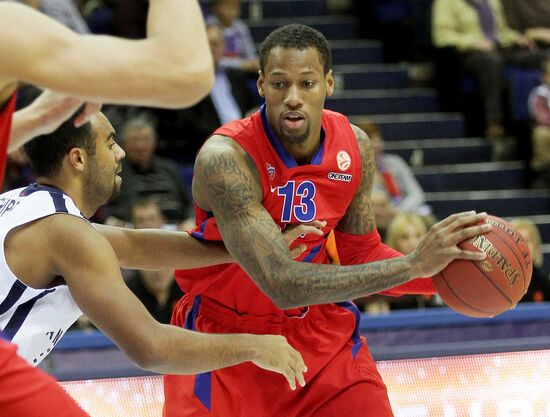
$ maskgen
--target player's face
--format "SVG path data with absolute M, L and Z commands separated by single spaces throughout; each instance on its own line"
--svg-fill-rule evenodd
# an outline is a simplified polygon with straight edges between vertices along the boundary
M 301 143 L 307 140 L 318 141 L 320 137 L 322 111 L 326 97 L 332 95 L 334 88 L 334 82 L 331 70 L 325 75 L 319 52 L 313 47 L 301 50 L 276 47 L 269 52 L 265 67 L 265 73 L 261 73 L 258 82 L 258 89 L 261 96 L 265 98 L 267 115 L 271 128 L 280 140 L 287 143 Z
M 121 161 L 125 157 L 125 153 L 115 140 L 115 133 L 112 126 L 103 114 L 99 113 L 91 119 L 96 141 L 96 150 L 95 155 L 88 159 L 88 168 L 86 172 L 84 184 L 84 190 L 88 199 L 92 199 L 99 206 L 105 204 L 118 196 L 122 182 L 122 178 L 118 175 L 121 171 Z

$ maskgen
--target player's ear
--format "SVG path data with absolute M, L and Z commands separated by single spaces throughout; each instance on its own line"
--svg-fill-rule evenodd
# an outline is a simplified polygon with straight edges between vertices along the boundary
M 327 96 L 332 96 L 334 92 L 335 84 L 332 68 L 327 73 L 325 77 L 326 86 L 327 90 Z
M 262 70 L 259 70 L 259 76 L 257 82 L 257 87 L 259 95 L 263 98 L 265 97 L 264 84 L 265 78 L 263 73 Z
M 68 161 L 70 166 L 74 169 L 80 172 L 84 171 L 84 166 L 86 162 L 86 155 L 83 149 L 75 147 L 70 150 L 68 154 Z

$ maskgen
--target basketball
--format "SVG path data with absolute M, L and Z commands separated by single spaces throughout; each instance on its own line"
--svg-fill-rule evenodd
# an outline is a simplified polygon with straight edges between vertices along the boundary
M 434 285 L 444 302 L 455 311 L 464 315 L 474 317 L 493 317 L 514 307 L 526 293 L 531 279 L 533 265 L 530 251 L 522 235 L 503 219 L 493 216 L 488 216 L 487 222 L 493 226 L 491 231 L 460 243 L 461 248 L 469 250 L 480 250 L 486 253 L 487 257 L 483 261 L 455 260 L 433 278 Z

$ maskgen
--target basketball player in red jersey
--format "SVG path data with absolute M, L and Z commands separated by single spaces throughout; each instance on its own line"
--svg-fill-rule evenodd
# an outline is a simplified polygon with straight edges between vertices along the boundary
M 259 92 L 266 104 L 251 117 L 222 126 L 206 142 L 196 158 L 193 195 L 197 208 L 197 227 L 193 234 L 197 239 L 222 240 L 237 263 L 196 270 L 177 271 L 177 280 L 186 294 L 176 307 L 172 323 L 181 326 L 192 326 L 199 331 L 218 333 L 244 331 L 285 335 L 302 354 L 308 367 L 306 387 L 289 392 L 269 374 L 245 364 L 195 376 L 165 376 L 165 417 L 216 416 L 262 417 L 267 416 L 304 417 L 388 417 L 392 414 L 385 387 L 358 329 L 360 314 L 356 307 L 347 300 L 386 290 L 394 294 L 410 292 L 434 292 L 431 280 L 413 278 L 433 276 L 455 258 L 481 260 L 485 254 L 459 249 L 457 243 L 491 229 L 484 213 L 467 212 L 453 215 L 434 226 L 411 255 L 402 256 L 381 243 L 369 200 L 374 178 L 372 149 L 368 136 L 340 114 L 323 109 L 325 98 L 334 92 L 329 46 L 322 34 L 304 25 L 289 25 L 271 32 L 260 48 Z M 290 225 L 314 219 L 327 221 L 323 236 L 306 236 L 303 240 L 308 249 L 297 263 L 291 260 L 280 232 Z M 325 251 L 326 237 L 334 228 L 341 266 L 330 265 Z
M 85 36 L 76 34 L 53 20 L 23 5 L 0 1 L 0 56 L 4 57 L 0 66 L 0 184 L 4 169 L 7 149 L 14 150 L 35 136 L 51 132 L 74 113 L 83 102 L 103 102 L 164 107 L 182 107 L 192 105 L 208 93 L 213 83 L 213 73 L 206 35 L 198 2 L 191 0 L 150 0 L 146 40 L 133 41 L 104 36 Z M 33 417 L 44 416 L 85 416 L 84 412 L 57 386 L 54 380 L 27 365 L 15 353 L 15 347 L 0 339 L 0 415 Z M 59 93 L 46 92 L 30 107 L 15 113 L 10 131 L 16 91 L 18 82 L 24 82 Z M 86 123 L 99 106 L 87 103 L 85 112 L 76 121 L 77 126 Z

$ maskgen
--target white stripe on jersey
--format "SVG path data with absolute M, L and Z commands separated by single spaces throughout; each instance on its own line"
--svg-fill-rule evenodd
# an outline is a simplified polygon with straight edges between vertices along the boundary
M 72 200 L 56 188 L 33 184 L 29 187 L 13 190 L 0 195 L 0 326 L 4 338 L 10 340 L 18 346 L 18 354 L 33 365 L 37 365 L 52 349 L 65 332 L 82 314 L 65 284 L 48 289 L 36 289 L 23 284 L 11 271 L 5 259 L 4 240 L 11 230 L 19 226 L 56 213 L 66 213 L 84 218 Z

